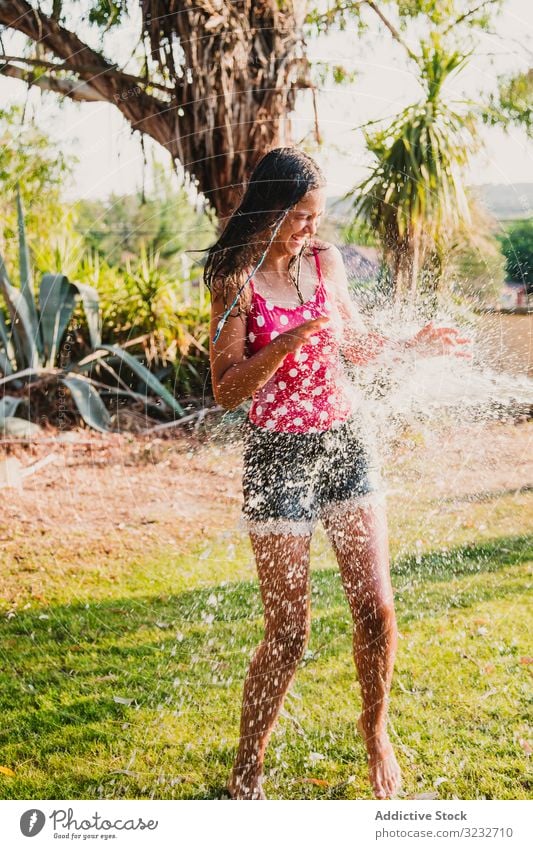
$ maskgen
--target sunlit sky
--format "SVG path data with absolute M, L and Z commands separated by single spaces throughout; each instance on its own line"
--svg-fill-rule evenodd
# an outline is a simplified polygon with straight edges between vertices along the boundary
M 408 66 L 401 48 L 393 42 L 390 35 L 374 24 L 362 42 L 349 32 L 338 33 L 309 42 L 308 49 L 312 59 L 335 64 L 343 63 L 358 74 L 354 83 L 321 92 L 319 96 L 319 116 L 324 145 L 315 155 L 326 171 L 329 195 L 339 195 L 365 176 L 369 161 L 361 130 L 353 129 L 369 120 L 393 115 L 420 97 L 420 87 Z M 143 158 L 138 138 L 132 137 L 130 128 L 115 107 L 105 103 L 89 104 L 59 103 L 56 96 L 35 91 L 27 95 L 25 85 L 0 76 L 0 103 L 27 103 L 27 112 L 55 138 L 60 140 L 65 151 L 79 157 L 69 191 L 71 197 L 104 197 L 111 193 L 130 193 L 141 185 L 143 171 Z M 447 91 L 451 99 L 476 98 L 480 91 L 493 90 L 498 76 L 527 68 L 532 56 L 524 45 L 533 43 L 531 0 L 507 0 L 503 15 L 498 19 L 496 35 L 483 34 L 478 50 L 465 70 L 448 82 Z M 472 160 L 468 176 L 471 184 L 533 182 L 533 150 L 523 131 L 513 128 L 506 134 L 501 129 L 485 128 L 481 131 L 486 148 Z M 293 118 L 294 142 L 309 134 L 312 126 L 312 110 L 310 97 L 302 95 Z M 152 149 L 162 161 L 167 161 L 160 147 L 148 140 L 146 146 L 149 158 Z M 7 52 L 20 50 L 19 36 L 5 41 Z

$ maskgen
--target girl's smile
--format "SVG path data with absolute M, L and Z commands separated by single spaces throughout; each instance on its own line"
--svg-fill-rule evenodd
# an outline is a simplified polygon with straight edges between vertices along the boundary
M 324 213 L 325 201 L 325 191 L 321 188 L 309 190 L 305 196 L 288 214 L 280 229 L 276 239 L 271 246 L 264 264 L 265 269 L 280 271 L 284 269 L 287 257 L 294 256 L 300 251 L 304 244 L 316 234 L 321 218 Z

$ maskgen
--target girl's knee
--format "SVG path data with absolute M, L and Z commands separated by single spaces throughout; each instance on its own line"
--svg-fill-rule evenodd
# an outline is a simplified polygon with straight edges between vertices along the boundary
M 389 635 L 397 633 L 397 628 L 395 610 L 393 601 L 388 599 L 375 598 L 369 599 L 359 604 L 357 610 L 355 618 L 356 622 L 366 630 Z
M 299 623 L 297 622 L 288 623 L 289 627 L 284 627 L 268 634 L 265 639 L 273 658 L 283 667 L 297 665 L 304 655 L 309 640 L 310 630 L 309 621 L 303 621 Z

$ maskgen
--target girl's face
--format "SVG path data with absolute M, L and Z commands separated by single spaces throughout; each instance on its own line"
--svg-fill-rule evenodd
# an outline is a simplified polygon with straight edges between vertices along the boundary
M 325 209 L 325 191 L 322 187 L 309 191 L 301 200 L 287 215 L 278 233 L 277 240 L 279 246 L 286 253 L 293 255 L 298 254 L 305 242 L 312 238 L 316 233 Z

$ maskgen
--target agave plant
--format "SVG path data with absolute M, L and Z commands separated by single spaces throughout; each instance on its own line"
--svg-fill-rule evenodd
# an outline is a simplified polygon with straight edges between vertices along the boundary
M 148 390 L 158 396 L 158 404 L 181 417 L 184 413 L 183 408 L 154 375 L 135 357 L 117 345 L 103 345 L 101 335 L 101 320 L 98 292 L 91 286 L 70 281 L 65 274 L 43 274 L 37 297 L 34 289 L 28 245 L 25 232 L 23 213 L 19 194 L 17 202 L 20 262 L 20 288 L 11 284 L 3 259 L 0 255 L 0 291 L 5 303 L 5 313 L 0 306 L 0 386 L 4 393 L 0 403 L 0 419 L 13 416 L 22 399 L 21 395 L 6 394 L 6 388 L 10 385 L 17 391 L 35 385 L 41 378 L 55 379 L 67 388 L 82 419 L 91 427 L 101 432 L 110 429 L 110 415 L 101 398 L 102 389 L 116 397 L 125 396 L 149 403 Z M 61 346 L 76 307 L 80 301 L 83 306 L 92 352 L 78 361 L 62 363 Z M 86 374 L 98 363 L 105 367 L 106 373 L 112 375 L 114 386 L 106 386 Z M 123 366 L 135 375 L 145 389 L 144 394 L 131 390 L 119 372 Z

